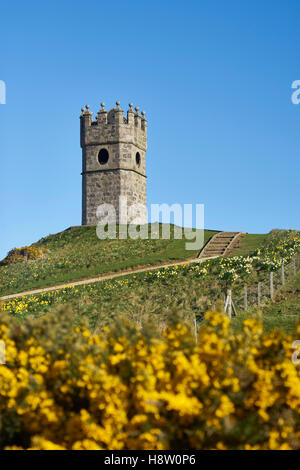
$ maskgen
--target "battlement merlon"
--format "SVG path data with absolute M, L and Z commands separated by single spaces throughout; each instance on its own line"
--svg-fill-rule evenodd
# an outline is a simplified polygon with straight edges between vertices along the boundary
M 97 114 L 96 120 L 92 119 L 92 112 L 90 112 L 89 105 L 86 106 L 86 109 L 82 108 L 80 117 L 81 139 L 81 147 L 118 142 L 128 143 L 135 145 L 146 152 L 147 148 L 147 123 L 144 110 L 140 116 L 138 107 L 135 108 L 135 113 L 132 109 L 133 104 L 129 102 L 129 109 L 127 112 L 127 118 L 125 118 L 119 101 L 116 102 L 117 107 L 113 108 L 108 111 L 105 110 L 105 104 L 101 102 L 101 109 Z

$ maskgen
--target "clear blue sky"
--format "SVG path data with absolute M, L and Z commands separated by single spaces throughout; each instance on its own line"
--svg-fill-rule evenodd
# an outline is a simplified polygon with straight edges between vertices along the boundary
M 299 212 L 299 189 L 300 107 L 291 103 L 291 83 L 300 78 L 299 32 L 300 3 L 296 0 L 241 0 L 180 1 L 174 0 L 70 1 L 4 0 L 1 4 L 1 31 L 0 78 L 7 84 L 7 105 L 0 105 L 1 209 L 0 258 L 13 247 L 31 243 L 50 233 L 54 233 L 81 222 L 81 150 L 79 144 L 79 116 L 81 105 L 90 104 L 92 111 L 97 112 L 102 100 L 111 108 L 118 98 L 124 111 L 131 100 L 147 112 L 149 131 L 149 148 L 147 156 L 148 200 L 153 203 L 205 203 L 206 228 L 254 232 L 265 232 L 275 227 L 300 229 Z

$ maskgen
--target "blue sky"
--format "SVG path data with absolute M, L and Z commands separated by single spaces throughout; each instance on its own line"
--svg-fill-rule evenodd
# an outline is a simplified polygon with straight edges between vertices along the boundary
M 7 105 L 0 105 L 1 207 L 0 258 L 12 247 L 29 244 L 50 233 L 54 233 L 81 222 L 81 150 L 79 144 L 79 116 L 81 106 L 89 103 L 93 112 L 99 111 L 101 100 L 112 108 L 117 99 L 121 101 L 121 109 L 127 110 L 129 100 L 147 111 L 149 134 L 149 147 L 147 155 L 148 203 L 204 203 L 206 228 L 265 233 L 274 227 L 299 228 L 299 190 L 300 106 L 291 103 L 292 81 L 300 79 L 299 26 L 300 3 L 296 1 L 215 0 L 205 1 L 134 0 L 85 2 L 76 0 L 44 1 L 4 0 L 1 4 L 1 31 L 0 78 L 7 84 Z

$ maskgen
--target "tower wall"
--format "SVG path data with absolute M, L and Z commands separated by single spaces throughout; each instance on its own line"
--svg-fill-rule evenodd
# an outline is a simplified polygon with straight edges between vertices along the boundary
M 147 122 L 145 118 L 145 113 L 139 114 L 137 107 L 135 114 L 130 103 L 126 119 L 117 101 L 117 107 L 106 112 L 102 103 L 102 109 L 98 112 L 96 120 L 92 120 L 92 114 L 89 110 L 89 106 L 82 110 L 81 117 L 82 177 L 82 225 L 95 225 L 99 222 L 96 215 L 97 207 L 103 203 L 112 204 L 116 210 L 117 222 L 123 214 L 119 214 L 119 196 L 126 196 L 128 206 L 137 203 L 146 205 L 146 170 L 145 161 L 147 146 Z M 109 157 L 107 163 L 99 162 L 99 153 L 102 149 L 107 150 Z

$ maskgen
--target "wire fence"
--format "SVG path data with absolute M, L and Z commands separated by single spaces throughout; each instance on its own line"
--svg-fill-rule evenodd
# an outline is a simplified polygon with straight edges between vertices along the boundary
M 225 302 L 226 311 L 230 310 L 230 299 L 231 301 L 231 314 L 238 314 L 239 311 L 246 311 L 253 307 L 259 307 L 263 305 L 274 298 L 276 291 L 283 286 L 300 271 L 300 254 L 296 254 L 288 264 L 282 264 L 281 268 L 278 271 L 261 273 L 258 278 L 257 282 L 247 283 L 241 288 L 240 285 L 238 289 L 233 288 L 231 292 L 227 292 L 227 306 Z
M 275 298 L 276 292 L 298 273 L 300 270 L 300 253 L 298 253 L 293 256 L 291 262 L 282 265 L 280 269 L 276 271 L 259 273 L 256 280 L 249 278 L 244 284 L 241 282 L 227 289 L 224 301 L 224 309 L 230 318 L 255 307 L 261 307 Z M 195 331 L 195 337 L 197 337 L 198 324 L 199 326 L 203 323 L 204 317 L 204 313 L 195 315 L 194 327 Z

